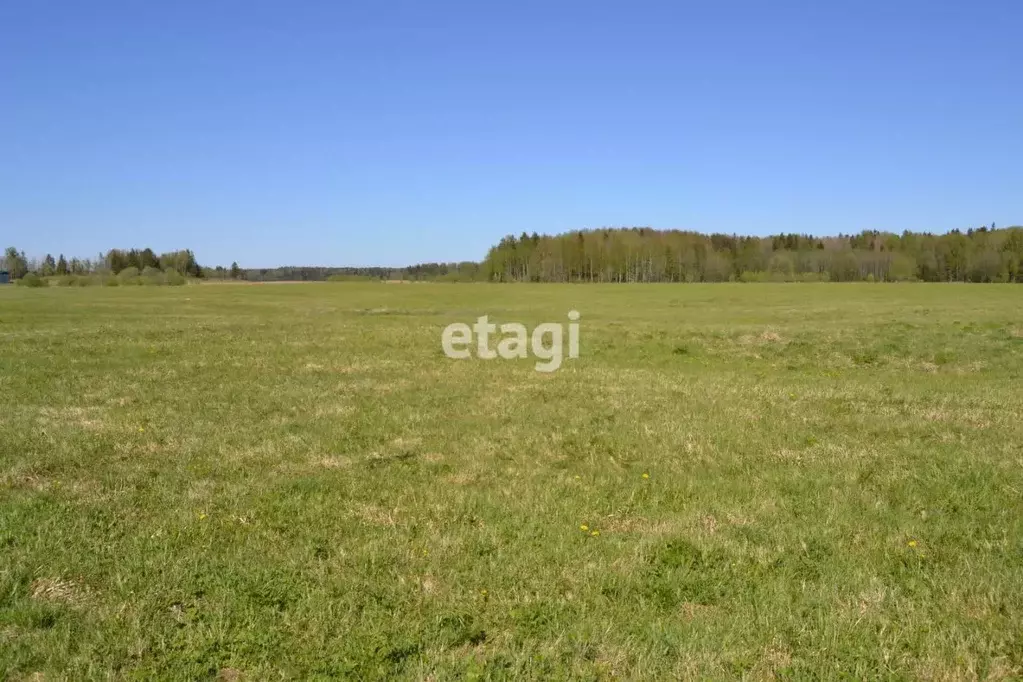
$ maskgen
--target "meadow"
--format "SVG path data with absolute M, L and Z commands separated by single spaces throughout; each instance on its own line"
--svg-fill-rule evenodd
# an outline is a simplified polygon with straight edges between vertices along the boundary
M 1023 289 L 1013 285 L 881 284 L 540 285 L 327 283 L 320 284 L 86 288 L 0 287 L 0 679 L 773 679 L 1014 679 L 1023 672 Z M 498 322 L 564 322 L 572 309 L 580 311 L 580 357 L 547 374 L 533 371 L 534 360 L 450 360 L 441 352 L 441 329 L 486 314 Z

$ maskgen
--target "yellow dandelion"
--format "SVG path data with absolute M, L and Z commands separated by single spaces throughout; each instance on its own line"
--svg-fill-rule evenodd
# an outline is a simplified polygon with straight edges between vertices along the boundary
M 144 427 L 141 427 L 141 425 L 138 429 L 139 432 L 141 433 L 145 431 Z
M 908 542 L 908 546 L 911 547 L 916 547 L 918 543 L 917 542 L 916 540 L 911 540 Z
M 645 479 L 649 479 L 649 473 L 644 472 L 642 475 L 642 478 Z
M 199 520 L 203 520 L 207 518 L 207 514 L 203 512 L 200 512 L 198 515 Z
M 580 526 L 580 530 L 585 532 L 589 530 L 587 525 L 583 524 L 581 525 Z
M 595 530 L 591 532 L 591 536 L 595 537 L 600 535 L 600 531 L 599 530 Z

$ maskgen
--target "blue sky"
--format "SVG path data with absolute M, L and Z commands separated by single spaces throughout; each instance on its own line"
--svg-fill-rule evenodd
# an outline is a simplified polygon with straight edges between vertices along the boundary
M 981 2 L 903 1 L 538 2 L 376 2 L 179 0 L 175 2 L 5 0 L 0 3 L 0 240 L 38 257 L 48 252 L 85 256 L 113 247 L 193 248 L 204 264 L 398 265 L 421 261 L 479 259 L 503 234 L 622 225 L 760 234 L 787 231 L 831 234 L 869 229 L 935 231 L 1023 221 L 1023 3 L 1013 0 Z

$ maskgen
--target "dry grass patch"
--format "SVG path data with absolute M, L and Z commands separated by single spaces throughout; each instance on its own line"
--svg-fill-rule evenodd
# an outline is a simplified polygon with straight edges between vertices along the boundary
M 764 648 L 759 659 L 747 677 L 752 680 L 768 680 L 783 679 L 785 671 L 792 665 L 792 657 L 788 648 L 777 644 L 773 644 Z
M 439 588 L 439 582 L 432 576 L 428 575 L 420 576 L 419 583 L 420 590 L 425 594 L 430 595 L 435 594 Z
M 711 616 L 720 611 L 719 607 L 711 605 L 685 601 L 679 605 L 678 610 L 681 617 L 688 622 L 699 618 Z
M 330 469 L 341 469 L 350 467 L 352 463 L 351 458 L 344 456 L 325 456 L 314 460 L 314 463 L 319 467 Z
M 31 597 L 36 600 L 77 606 L 85 604 L 89 599 L 91 594 L 90 590 L 78 582 L 59 578 L 39 578 L 32 582 L 30 589 Z
M 872 581 L 870 587 L 860 592 L 849 606 L 852 610 L 860 616 L 864 616 L 879 611 L 883 606 L 888 598 L 890 590 L 883 584 L 877 581 Z
M 373 504 L 360 504 L 351 510 L 355 517 L 370 525 L 377 526 L 393 527 L 397 525 L 397 517 L 399 510 L 394 508 L 390 510 Z
M 30 473 L 7 472 L 0 476 L 0 488 L 31 490 L 37 492 L 42 492 L 51 489 L 57 482 L 47 477 Z
M 739 345 L 746 346 L 751 346 L 777 344 L 781 344 L 786 342 L 784 338 L 778 333 L 772 330 L 765 330 L 757 334 L 743 334 L 737 337 L 736 341 Z
M 964 657 L 960 655 L 954 665 L 950 662 L 931 657 L 913 661 L 914 678 L 923 682 L 973 682 L 982 680 L 986 682 L 1002 682 L 1006 680 L 1016 680 L 1020 679 L 1021 668 L 1014 667 L 1003 657 L 993 659 L 986 667 L 974 656 Z M 987 669 L 982 674 L 983 667 Z
M 107 426 L 106 409 L 97 407 L 80 407 L 74 406 L 57 408 L 44 406 L 40 408 L 38 418 L 43 426 L 69 426 L 89 431 L 99 431 Z

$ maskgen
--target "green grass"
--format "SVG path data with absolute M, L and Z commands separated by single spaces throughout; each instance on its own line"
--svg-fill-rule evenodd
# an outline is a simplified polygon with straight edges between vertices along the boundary
M 0 289 L 0 677 L 181 679 L 450 678 L 811 678 L 1002 679 L 1023 674 L 1023 291 L 1009 285 L 397 285 L 358 284 Z M 448 360 L 439 349 L 442 327 L 488 314 L 499 322 L 565 321 L 569 309 L 581 311 L 581 357 L 551 375 L 532 371 L 534 360 Z

